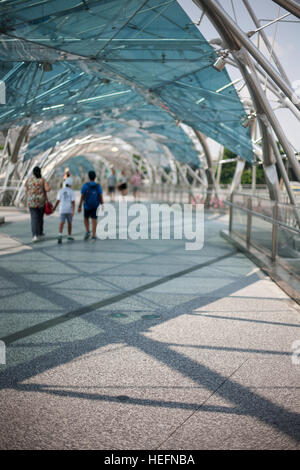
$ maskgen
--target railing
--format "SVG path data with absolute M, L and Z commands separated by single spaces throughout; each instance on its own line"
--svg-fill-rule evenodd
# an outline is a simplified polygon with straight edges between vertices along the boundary
M 198 185 L 171 184 L 167 183 L 151 184 L 143 184 L 140 189 L 140 193 L 143 199 L 160 200 L 172 203 L 175 202 L 191 202 L 196 204 L 200 203 L 204 203 L 207 208 L 224 208 L 224 202 L 228 197 L 231 185 L 225 184 L 219 185 L 217 198 L 213 187 L 206 187 Z M 11 180 L 9 187 L 3 185 L 4 179 L 0 178 L 0 205 L 9 205 L 26 206 L 26 192 L 22 193 L 21 197 L 17 197 L 17 204 L 16 198 L 22 183 L 18 180 Z M 256 198 L 269 200 L 269 194 L 266 185 L 257 185 L 254 190 L 250 185 L 240 185 L 240 191 L 244 194 L 250 195 Z M 56 182 L 51 181 L 51 185 L 54 189 L 50 195 L 50 199 L 55 196 L 60 186 Z M 280 203 L 287 203 L 287 195 L 285 191 L 280 191 Z M 298 198 L 300 205 L 300 192 L 294 196 Z M 103 185 L 104 191 L 107 185 L 106 180 Z M 129 194 L 133 191 L 129 184 Z
M 229 215 L 229 234 L 234 235 L 242 240 L 248 250 L 252 246 L 270 256 L 271 260 L 275 262 L 279 256 L 281 262 L 282 261 L 289 264 L 289 268 L 300 275 L 300 206 L 295 206 L 261 198 L 242 193 L 233 193 L 225 203 L 230 208 Z
M 147 186 L 141 187 L 141 198 L 153 201 L 173 203 L 190 203 L 194 205 L 200 204 L 204 204 L 206 208 L 220 209 L 224 208 L 224 202 L 228 194 L 228 188 L 218 190 L 218 197 L 216 197 L 214 190 L 210 186 L 207 190 L 196 186 L 173 185 L 165 183 L 166 184 L 154 184 Z

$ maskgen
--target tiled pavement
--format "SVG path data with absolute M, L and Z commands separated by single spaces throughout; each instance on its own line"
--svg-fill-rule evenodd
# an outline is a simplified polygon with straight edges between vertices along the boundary
M 229 224 L 225 215 L 205 214 L 205 247 L 199 251 L 186 251 L 181 240 L 109 240 L 84 242 L 81 216 L 77 215 L 74 222 L 75 243 L 56 244 L 57 216 L 46 218 L 46 241 L 31 245 L 28 215 L 15 213 L 10 218 L 11 222 L 1 226 L 0 251 L 0 336 L 6 344 L 6 365 L 0 365 L 0 449 L 300 449 L 300 365 L 292 362 L 293 343 L 300 338 L 300 308 L 250 261 L 219 236 L 219 231 Z

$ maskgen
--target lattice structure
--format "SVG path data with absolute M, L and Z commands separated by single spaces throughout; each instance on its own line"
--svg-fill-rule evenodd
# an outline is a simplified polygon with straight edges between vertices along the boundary
M 3 0 L 0 6 L 0 78 L 6 89 L 6 103 L 0 105 L 0 129 L 4 132 L 5 140 L 1 164 L 2 200 L 15 179 L 19 181 L 16 191 L 7 200 L 11 203 L 22 200 L 23 181 L 36 163 L 43 167 L 44 174 L 50 176 L 58 165 L 70 158 L 90 152 L 105 155 L 108 141 L 112 146 L 115 139 L 129 145 L 155 167 L 165 166 L 180 162 L 182 179 L 186 184 L 188 173 L 205 185 L 212 184 L 217 192 L 212 159 L 205 138 L 210 137 L 239 156 L 240 161 L 253 163 L 256 158 L 262 161 L 271 198 L 278 198 L 278 176 L 275 164 L 275 159 L 293 204 L 293 196 L 275 140 L 279 140 L 296 176 L 300 180 L 299 164 L 294 152 L 278 122 L 268 99 L 266 90 L 271 91 L 298 119 L 300 106 L 282 66 L 273 51 L 271 64 L 257 47 L 251 37 L 257 33 L 265 43 L 267 48 L 271 47 L 248 1 L 243 1 L 254 24 L 254 29 L 250 35 L 240 29 L 237 18 L 214 0 L 145 0 L 98 0 L 74 1 Z M 249 92 L 249 101 L 242 100 L 237 88 L 224 67 L 226 63 L 239 68 L 242 79 Z M 205 15 L 220 34 L 215 40 L 208 42 L 201 32 L 201 20 Z M 300 9 L 293 1 L 277 2 L 297 17 Z M 192 21 L 190 11 L 192 5 L 198 8 L 200 20 L 197 25 Z M 259 147 L 255 144 L 254 129 L 256 125 L 263 145 Z M 232 189 L 238 185 L 241 172 L 241 164 L 233 182 Z M 207 180 L 201 175 L 202 167 L 207 168 Z M 267 87 L 262 86 L 264 75 L 268 76 Z

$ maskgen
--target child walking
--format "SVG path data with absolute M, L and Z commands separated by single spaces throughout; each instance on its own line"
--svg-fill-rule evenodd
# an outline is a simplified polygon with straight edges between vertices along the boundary
M 54 211 L 60 203 L 60 219 L 58 239 L 58 244 L 62 244 L 62 235 L 65 221 L 67 221 L 68 227 L 68 234 L 67 241 L 72 241 L 75 239 L 71 236 L 72 232 L 72 219 L 74 215 L 75 207 L 75 196 L 74 192 L 71 188 L 73 181 L 71 177 L 67 177 L 64 182 L 65 187 L 60 190 L 57 197 L 57 200 L 53 208 Z

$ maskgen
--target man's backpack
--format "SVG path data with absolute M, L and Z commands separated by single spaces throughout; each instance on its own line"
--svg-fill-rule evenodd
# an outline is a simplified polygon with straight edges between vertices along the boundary
M 86 204 L 89 209 L 96 209 L 100 205 L 99 192 L 100 194 L 99 184 L 92 185 L 89 183 L 87 183 L 88 188 L 85 193 L 85 200 Z

